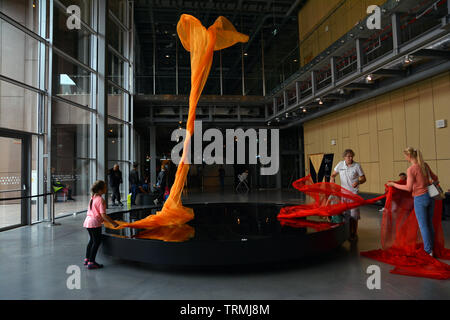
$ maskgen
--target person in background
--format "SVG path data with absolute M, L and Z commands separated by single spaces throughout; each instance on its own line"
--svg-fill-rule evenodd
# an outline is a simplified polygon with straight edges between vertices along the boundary
M 115 164 L 112 169 L 111 168 L 108 172 L 108 178 L 112 193 L 111 198 L 112 202 L 112 206 L 117 206 L 117 204 L 115 203 L 116 199 L 118 201 L 118 205 L 123 206 L 123 204 L 120 200 L 121 196 L 120 195 L 120 184 L 123 183 L 122 177 L 122 173 L 121 172 L 118 164 Z
M 129 176 L 129 183 L 131 191 L 131 205 L 135 205 L 136 196 L 139 191 L 140 180 L 139 178 L 138 165 L 137 163 L 133 163 L 133 168 L 130 173 Z
M 115 227 L 120 226 L 106 214 L 106 203 L 102 196 L 102 195 L 107 193 L 107 186 L 105 182 L 101 180 L 94 182 L 91 188 L 91 197 L 88 208 L 87 215 L 83 224 L 83 225 L 88 231 L 90 238 L 86 251 L 86 256 L 84 260 L 84 265 L 86 265 L 88 269 L 96 269 L 101 268 L 104 266 L 97 263 L 95 259 L 99 247 L 101 243 L 102 235 L 102 225 L 104 221 L 107 221 Z
M 75 201 L 75 200 L 72 196 L 72 189 L 70 185 L 68 183 L 67 185 L 62 183 L 59 178 L 55 173 L 56 171 L 54 167 L 51 168 L 52 178 L 51 177 L 53 192 L 56 193 L 60 192 L 64 193 L 67 197 L 68 202 L 69 201 Z
M 158 175 L 157 179 L 157 183 L 154 186 L 153 192 L 154 198 L 155 196 L 154 202 L 156 205 L 160 202 L 163 201 L 163 197 L 165 192 L 167 181 L 167 177 L 166 173 L 167 169 L 167 164 L 161 166 L 161 170 Z
M 406 184 L 401 184 L 389 181 L 386 185 L 404 191 L 411 192 L 414 199 L 414 209 L 421 233 L 425 251 L 431 256 L 433 256 L 434 236 L 434 231 L 432 222 L 435 202 L 428 194 L 428 187 L 430 184 L 430 178 L 438 184 L 438 178 L 432 171 L 427 163 L 423 159 L 421 152 L 411 147 L 404 150 L 405 159 L 411 164 L 407 171 L 407 177 Z
M 399 181 L 401 181 L 397 183 L 405 182 L 403 183 L 406 184 L 407 178 L 407 177 L 406 173 L 403 173 L 403 172 L 399 174 Z
M 144 174 L 144 177 L 141 184 L 139 186 L 139 190 L 140 192 L 145 194 L 149 194 L 151 190 L 150 185 L 150 176 L 148 174 Z
M 359 193 L 359 186 L 367 181 L 361 165 L 353 160 L 355 154 L 352 149 L 348 149 L 344 151 L 343 156 L 344 160 L 339 162 L 334 169 L 334 172 L 332 173 L 330 181 L 335 184 L 335 179 L 338 173 L 340 177 L 341 187 L 346 189 L 355 194 Z M 360 213 L 359 208 L 354 208 L 343 213 L 346 220 L 349 220 L 350 226 L 350 241 L 356 241 L 357 239 L 358 220 L 360 219 Z

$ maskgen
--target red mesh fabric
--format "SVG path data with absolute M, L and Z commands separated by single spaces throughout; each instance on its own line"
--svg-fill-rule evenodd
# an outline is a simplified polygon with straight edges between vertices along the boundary
M 450 279 L 450 266 L 437 259 L 450 259 L 450 250 L 445 248 L 445 241 L 441 222 L 442 214 L 442 201 L 435 201 L 435 208 L 433 218 L 433 226 L 435 233 L 433 253 L 434 257 L 429 256 L 423 249 L 423 244 L 414 209 L 413 198 L 410 193 L 393 188 L 388 188 L 386 199 L 386 204 L 383 213 L 381 229 L 381 249 L 364 252 L 360 255 L 396 266 L 390 273 L 437 279 Z
M 385 195 L 371 199 L 366 200 L 333 183 L 313 183 L 312 178 L 308 176 L 293 183 L 294 187 L 308 196 L 307 204 L 282 208 L 278 216 L 280 223 L 285 225 L 313 227 L 310 222 L 300 218 L 311 216 L 320 216 L 324 217 L 342 214 L 345 211 L 360 206 L 374 203 L 386 197 L 385 207 L 383 213 L 380 238 L 381 242 L 381 249 L 364 252 L 360 255 L 395 266 L 391 273 L 413 276 L 440 279 L 450 279 L 450 266 L 436 259 L 450 259 L 450 250 L 445 248 L 445 243 L 441 220 L 442 214 L 442 201 L 436 201 L 433 219 L 433 225 L 435 233 L 433 257 L 429 256 L 423 249 L 423 245 L 414 209 L 413 198 L 410 193 L 393 188 L 387 188 Z M 316 223 L 317 231 L 324 230 L 329 228 L 324 224 Z
M 301 219 L 279 219 L 281 227 L 282 226 L 287 226 L 297 228 L 309 228 L 313 229 L 317 231 L 323 231 L 328 230 L 340 225 L 340 224 L 331 223 L 329 222 L 313 221 Z
M 311 216 L 332 216 L 341 214 L 345 211 L 364 205 L 371 204 L 383 199 L 385 195 L 373 199 L 365 200 L 361 197 L 342 187 L 336 184 L 324 182 L 322 183 L 314 183 L 312 180 L 310 175 L 294 182 L 293 185 L 296 189 L 304 193 L 308 196 L 307 204 L 287 207 L 282 208 L 278 216 L 279 219 L 284 219 L 297 218 Z

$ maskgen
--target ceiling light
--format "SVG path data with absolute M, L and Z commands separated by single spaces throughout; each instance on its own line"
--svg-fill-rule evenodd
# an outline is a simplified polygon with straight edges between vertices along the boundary
M 368 76 L 367 74 L 366 80 L 369 82 L 373 81 L 373 77 L 370 73 Z
M 302 111 L 305 113 L 307 112 L 306 107 L 305 109 L 304 106 Z
M 244 53 L 244 56 L 248 56 L 248 53 Z
M 170 58 L 170 55 L 167 55 L 164 57 L 169 58 Z

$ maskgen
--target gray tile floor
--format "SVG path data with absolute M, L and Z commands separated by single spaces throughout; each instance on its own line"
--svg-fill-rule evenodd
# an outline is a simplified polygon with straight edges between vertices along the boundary
M 14 229 L 0 233 L 0 299 L 152 299 L 237 300 L 336 299 L 450 299 L 450 281 L 416 278 L 390 274 L 392 267 L 360 256 L 358 252 L 379 247 L 380 213 L 376 207 L 363 207 L 359 231 L 360 241 L 353 247 L 347 242 L 339 248 L 324 256 L 295 264 L 271 266 L 255 269 L 210 271 L 206 270 L 170 270 L 104 256 L 100 250 L 97 261 L 105 264 L 105 268 L 100 270 L 87 270 L 81 265 L 89 235 L 82 227 L 85 214 L 58 219 L 59 226 L 48 227 L 46 223 Z M 229 193 L 189 194 L 184 197 L 184 203 L 203 201 L 214 202 L 219 201 L 300 202 L 299 194 L 292 191 L 278 191 L 268 190 L 242 195 Z M 372 263 L 381 267 L 381 290 L 368 290 L 366 284 L 367 278 L 366 269 Z M 66 283 L 69 276 L 66 272 L 69 265 L 78 265 L 81 270 L 81 289 L 68 290 Z M 445 220 L 443 224 L 448 246 L 450 246 L 450 222 Z

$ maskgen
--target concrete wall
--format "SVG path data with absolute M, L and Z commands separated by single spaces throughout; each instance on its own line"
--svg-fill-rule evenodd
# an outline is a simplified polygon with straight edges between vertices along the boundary
M 450 119 L 450 71 L 410 86 L 364 102 L 304 124 L 305 150 L 305 160 L 310 154 L 323 153 L 335 153 L 334 165 L 342 159 L 342 152 L 349 147 L 354 150 L 356 154 L 355 160 L 361 163 L 367 177 L 367 183 L 361 186 L 362 192 L 384 193 L 384 183 L 390 180 L 397 179 L 399 173 L 406 170 L 409 165 L 404 159 L 403 151 L 408 145 L 420 149 L 425 159 L 430 165 L 432 169 L 439 177 L 442 187 L 446 190 L 450 188 L 450 127 L 437 129 L 434 121 L 445 119 L 448 123 Z M 331 145 L 331 140 L 336 140 L 336 145 Z

